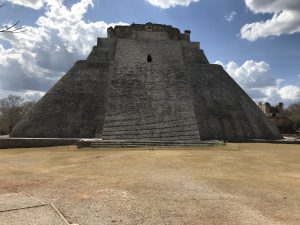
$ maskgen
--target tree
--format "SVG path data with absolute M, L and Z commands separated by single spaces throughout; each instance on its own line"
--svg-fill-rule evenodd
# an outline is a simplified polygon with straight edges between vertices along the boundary
M 4 135 L 7 134 L 6 124 L 3 117 L 1 116 L 1 112 L 0 114 L 0 135 Z
M 288 117 L 293 123 L 293 128 L 295 132 L 296 130 L 300 129 L 300 102 L 292 104 L 286 109 L 286 113 Z
M 9 95 L 7 98 L 0 100 L 0 133 L 5 134 L 9 134 L 12 130 L 14 126 L 18 123 L 20 119 L 32 109 L 35 104 L 36 103 L 32 101 L 22 102 L 24 101 L 20 96 L 14 95 Z
M 12 130 L 12 129 L 21 118 L 22 116 L 22 109 L 21 105 L 23 101 L 23 100 L 20 96 L 14 95 L 9 95 L 7 98 L 0 100 L 0 111 L 3 123 L 7 130 L 9 134 Z
M 19 21 L 15 22 L 15 23 L 11 25 L 8 25 L 4 26 L 1 30 L 0 28 L 0 33 L 14 33 L 23 32 L 22 27 L 18 27 L 18 25 L 20 21 Z M 5 7 L 5 3 L 1 4 L 0 3 L 0 7 L 1 9 L 4 5 Z

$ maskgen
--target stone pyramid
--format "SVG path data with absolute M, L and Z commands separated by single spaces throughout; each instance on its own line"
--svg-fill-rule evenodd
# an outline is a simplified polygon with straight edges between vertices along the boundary
M 281 134 L 251 99 L 225 71 L 220 65 L 210 64 L 198 42 L 190 42 L 190 30 L 181 33 L 179 29 L 166 25 L 148 23 L 146 24 L 133 24 L 129 26 L 119 26 L 108 28 L 108 38 L 98 38 L 97 43 L 86 60 L 78 61 L 35 106 L 33 110 L 20 121 L 11 133 L 11 137 L 58 138 L 100 138 L 107 140 L 131 140 L 196 142 L 202 140 L 213 140 L 211 139 L 238 141 L 253 139 L 276 139 L 281 138 Z

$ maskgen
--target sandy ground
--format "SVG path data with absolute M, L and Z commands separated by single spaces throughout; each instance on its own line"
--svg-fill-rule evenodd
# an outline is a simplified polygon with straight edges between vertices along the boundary
M 0 194 L 24 191 L 41 199 L 46 202 L 55 204 L 63 214 L 69 222 L 84 225 L 115 224 L 168 224 L 172 225 L 183 224 L 189 225 L 200 224 L 232 225 L 257 224 L 300 224 L 300 145 L 250 144 L 229 144 L 225 146 L 179 149 L 171 148 L 115 149 L 85 149 L 77 150 L 73 146 L 65 147 L 26 149 L 0 150 Z

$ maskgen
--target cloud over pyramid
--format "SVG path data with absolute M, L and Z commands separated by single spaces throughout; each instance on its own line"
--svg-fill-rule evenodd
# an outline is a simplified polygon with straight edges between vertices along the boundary
M 11 136 L 16 137 L 76 138 L 101 138 L 107 140 L 124 140 L 171 141 L 194 142 L 213 139 L 226 140 L 273 139 L 282 138 L 279 132 L 252 100 L 224 70 L 220 65 L 210 64 L 198 42 L 190 42 L 190 30 L 181 33 L 179 29 L 165 25 L 148 23 L 146 24 L 133 24 L 129 26 L 119 26 L 108 28 L 108 38 L 98 38 L 97 43 L 86 60 L 78 61 L 47 93 L 36 105 L 33 110 L 22 119 L 12 131 Z

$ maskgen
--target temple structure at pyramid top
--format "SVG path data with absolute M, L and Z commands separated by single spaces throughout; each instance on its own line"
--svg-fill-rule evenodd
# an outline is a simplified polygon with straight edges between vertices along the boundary
M 150 23 L 142 24 L 134 24 L 134 23 L 129 26 L 116 26 L 115 28 L 111 27 L 108 28 L 107 33 L 108 38 L 135 38 L 142 39 L 143 37 L 150 38 L 148 37 L 152 37 L 155 39 L 160 39 L 181 40 L 185 40 L 190 41 L 190 36 L 191 32 L 190 30 L 186 30 L 182 34 L 178 28 L 174 28 L 170 25 L 155 24 L 148 22 Z
M 198 42 L 189 41 L 191 32 L 187 30 L 182 33 L 178 29 L 168 25 L 147 23 L 124 26 L 109 27 L 107 31 L 107 38 L 99 38 L 87 59 L 78 61 L 46 94 L 36 105 L 33 110 L 22 119 L 13 130 L 10 136 L 17 137 L 74 138 L 101 138 L 105 140 L 148 141 L 193 143 L 211 139 L 240 141 L 252 139 L 281 139 L 281 134 L 252 100 L 226 72 L 220 65 L 210 64 Z

